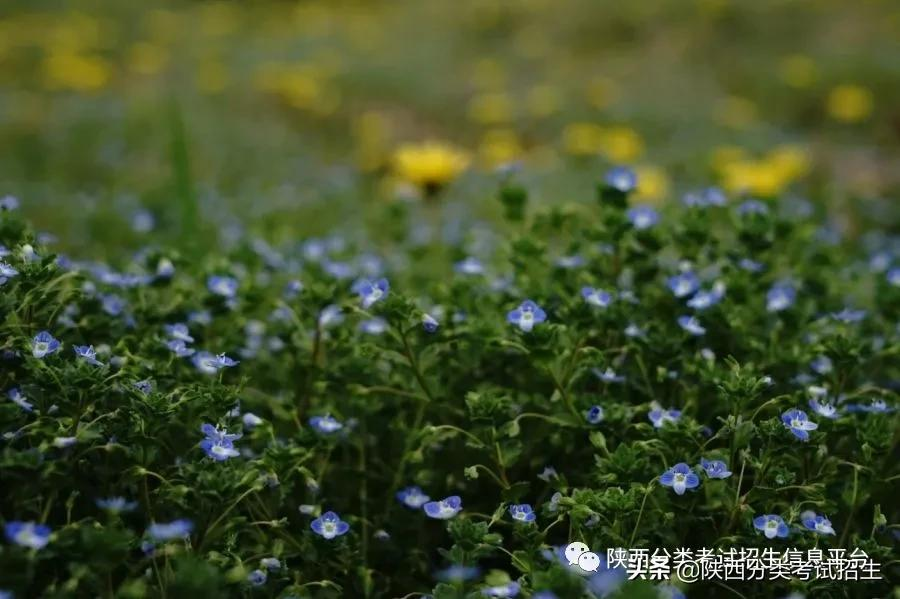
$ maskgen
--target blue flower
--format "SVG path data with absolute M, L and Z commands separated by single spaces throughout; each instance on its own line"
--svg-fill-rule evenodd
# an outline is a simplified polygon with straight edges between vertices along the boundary
M 705 334 L 706 330 L 694 316 L 683 315 L 678 318 L 678 323 L 680 327 L 693 336 L 701 336 Z
M 643 230 L 651 228 L 659 222 L 659 215 L 656 210 L 648 206 L 636 206 L 628 210 L 627 217 L 635 229 L 639 230 Z
M 742 216 L 749 215 L 766 215 L 770 212 L 768 206 L 759 200 L 750 199 L 740 204 L 737 209 L 737 213 Z
M 556 266 L 563 269 L 573 269 L 578 268 L 584 265 L 585 261 L 581 255 L 576 254 L 569 256 L 560 256 L 555 262 Z
M 761 263 L 745 257 L 741 259 L 738 263 L 739 267 L 747 271 L 752 273 L 756 273 L 760 272 L 764 269 L 764 265 Z
M 119 496 L 114 497 L 96 499 L 95 503 L 99 508 L 111 513 L 120 513 L 134 510 L 137 506 L 137 502 L 129 501 L 123 497 Z
M 208 423 L 203 423 L 200 428 L 201 431 L 205 436 L 207 438 L 217 442 L 223 442 L 232 443 L 242 437 L 242 434 L 238 433 L 228 433 L 227 430 L 212 425 Z
M 370 319 L 360 322 L 359 326 L 359 330 L 364 333 L 371 335 L 379 335 L 387 331 L 388 327 L 387 321 L 379 317 L 375 317 Z
M 849 324 L 859 322 L 863 320 L 867 313 L 865 310 L 853 310 L 849 308 L 845 308 L 839 312 L 833 313 L 832 312 L 831 317 L 841 322 Z
M 133 387 L 145 395 L 149 395 L 153 390 L 153 382 L 149 379 L 145 379 L 133 383 Z
M 310 418 L 309 421 L 310 426 L 318 432 L 324 434 L 332 434 L 342 429 L 345 426 L 330 415 L 326 415 L 324 416 L 315 416 Z
M 216 461 L 223 461 L 241 454 L 233 446 L 234 441 L 241 438 L 242 434 L 229 434 L 226 430 L 215 427 L 205 422 L 201 427 L 201 431 L 207 437 L 199 443 L 199 447 L 210 457 Z
M 247 412 L 242 415 L 242 422 L 245 428 L 251 429 L 259 426 L 264 423 L 263 419 L 253 413 Z
M 728 470 L 728 468 L 725 462 L 720 460 L 706 460 L 705 458 L 701 458 L 701 466 L 704 470 L 709 478 L 723 479 L 731 476 L 732 472 Z
M 71 447 L 77 443 L 77 437 L 71 436 L 58 436 L 53 439 L 52 443 L 54 447 L 61 449 Z
M 361 304 L 364 309 L 368 309 L 372 305 L 386 296 L 390 287 L 387 279 L 381 278 L 374 282 L 366 280 L 360 282 L 355 286 L 355 290 L 361 299 Z
M 267 573 L 260 569 L 256 569 L 251 572 L 247 575 L 247 580 L 251 585 L 256 586 L 261 586 L 265 584 L 267 580 Z
M 5 262 L 0 259 L 0 285 L 5 284 L 9 279 L 15 277 L 20 273 L 17 270 Z
M 604 411 L 602 407 L 598 405 L 594 405 L 587 411 L 585 417 L 588 423 L 593 424 L 597 424 L 603 421 L 604 417 Z
M 344 534 L 349 531 L 349 524 L 341 520 L 337 513 L 329 510 L 311 522 L 311 529 L 317 534 L 328 540 Z
M 781 417 L 783 423 L 794 436 L 803 441 L 808 441 L 809 437 L 809 431 L 817 429 L 818 425 L 808 419 L 807 415 L 802 411 L 798 409 L 792 409 L 783 413 Z
M 606 185 L 622 193 L 628 193 L 634 190 L 637 185 L 637 176 L 635 172 L 627 167 L 618 166 L 612 168 L 605 174 L 604 181 Z
M 319 315 L 318 320 L 319 327 L 324 328 L 334 325 L 340 324 L 343 320 L 343 315 L 339 306 L 332 304 L 323 308 Z
M 103 366 L 103 363 L 96 359 L 96 353 L 92 345 L 86 346 L 74 346 L 74 351 L 76 355 L 79 358 L 92 365 L 97 366 Z
M 609 366 L 606 370 L 602 371 L 597 368 L 592 368 L 592 373 L 602 381 L 608 383 L 620 383 L 625 381 L 625 377 L 623 375 L 619 375 Z
M 422 324 L 425 331 L 429 333 L 435 333 L 439 327 L 439 322 L 435 318 L 428 314 L 423 314 L 422 319 Z
M 816 398 L 812 398 L 808 402 L 809 407 L 817 414 L 828 419 L 835 419 L 839 416 L 837 408 L 832 403 L 826 402 L 819 402 Z
M 7 211 L 12 211 L 18 209 L 19 205 L 19 201 L 17 197 L 10 195 L 6 195 L 0 199 L 0 210 Z
M 698 192 L 689 192 L 684 195 L 682 199 L 683 204 L 688 207 L 695 207 L 704 208 L 712 206 L 723 206 L 727 203 L 727 199 L 723 192 L 718 188 L 714 187 L 710 187 Z
M 234 277 L 213 275 L 207 278 L 207 289 L 215 295 L 228 299 L 232 299 L 236 296 L 238 288 L 238 282 Z
M 829 373 L 833 370 L 833 362 L 828 356 L 820 355 L 815 358 L 810 364 L 810 368 L 817 373 L 821 375 L 825 375 Z
M 672 292 L 677 298 L 681 298 L 689 296 L 695 293 L 699 289 L 700 281 L 695 273 L 688 271 L 668 278 L 667 285 Z
M 889 284 L 895 287 L 900 287 L 900 267 L 896 267 L 889 270 L 886 275 L 886 278 Z
M 454 270 L 458 273 L 466 275 L 483 275 L 485 270 L 483 264 L 477 259 L 470 256 L 454 264 Z
M 512 519 L 520 522 L 529 523 L 535 520 L 536 516 L 531 505 L 527 504 L 513 504 L 509 506 L 509 511 Z
M 105 294 L 101 296 L 101 307 L 105 313 L 111 316 L 120 316 L 127 306 L 126 301 L 120 297 L 114 294 Z
M 492 586 L 482 589 L 482 595 L 489 597 L 498 597 L 503 598 L 512 597 L 516 597 L 519 593 L 521 589 L 519 583 L 512 581 L 505 584 Z
M 167 324 L 163 327 L 166 333 L 171 339 L 182 341 L 186 343 L 193 343 L 194 339 L 190 334 L 189 330 L 186 324 L 182 323 L 176 323 L 174 324 Z
M 796 297 L 796 289 L 791 283 L 785 282 L 781 282 L 773 285 L 767 293 L 767 310 L 770 312 L 777 312 L 785 310 L 789 308 L 794 304 Z
M 412 509 L 419 509 L 431 500 L 428 495 L 424 494 L 421 488 L 417 486 L 411 486 L 397 492 L 396 495 L 397 499 L 406 506 Z
M 186 519 L 179 519 L 166 523 L 161 523 L 153 522 L 147 530 L 147 534 L 152 540 L 157 542 L 178 539 L 182 539 L 190 535 L 193 529 L 193 521 Z
M 772 539 L 776 537 L 785 538 L 789 535 L 789 528 L 780 516 L 772 514 L 757 516 L 753 520 L 753 524 L 756 529 L 763 532 L 767 539 Z
M 830 520 L 823 515 L 819 515 L 812 511 L 804 511 L 800 516 L 802 524 L 808 529 L 822 535 L 835 535 L 835 531 Z
M 452 565 L 435 573 L 435 577 L 439 580 L 447 582 L 463 582 L 477 577 L 480 573 L 480 569 L 475 566 Z
M 604 308 L 608 307 L 612 301 L 612 295 L 609 293 L 603 290 L 586 286 L 581 289 L 581 294 L 586 303 L 593 306 Z
M 661 428 L 666 422 L 675 423 L 680 419 L 681 414 L 681 410 L 671 409 L 665 410 L 655 403 L 651 405 L 651 410 L 648 414 L 649 419 L 655 428 Z
M 56 352 L 60 347 L 60 342 L 53 337 L 48 331 L 40 331 L 34 338 L 32 344 L 32 354 L 35 358 L 42 359 L 47 355 Z
M 51 529 L 45 525 L 32 522 L 10 521 L 5 524 L 4 529 L 6 538 L 11 542 L 24 547 L 37 550 L 41 549 L 48 544 L 51 533 Z
M 279 559 L 275 557 L 268 557 L 261 559 L 260 563 L 262 567 L 269 571 L 276 571 L 281 569 L 281 563 Z
M 700 479 L 686 463 L 678 463 L 660 476 L 659 480 L 662 485 L 670 487 L 679 495 L 683 495 L 687 489 L 692 489 L 698 487 L 700 483 Z
M 512 324 L 518 326 L 520 330 L 527 333 L 533 329 L 534 325 L 546 321 L 546 313 L 536 303 L 529 299 L 522 302 L 518 308 L 510 311 L 507 315 L 507 321 Z
M 227 367 L 233 367 L 240 362 L 232 359 L 223 354 L 214 355 L 209 352 L 202 351 L 194 354 L 192 360 L 196 368 L 201 372 L 205 374 L 214 374 L 220 370 Z
M 33 412 L 33 406 L 26 398 L 18 387 L 14 387 L 7 390 L 7 395 L 11 401 L 27 412 Z
M 461 498 L 458 496 L 450 496 L 442 500 L 429 502 L 422 506 L 425 512 L 429 517 L 437 519 L 449 519 L 457 515 L 462 510 Z
M 698 291 L 687 303 L 688 307 L 698 310 L 704 310 L 715 305 L 721 301 L 725 294 L 725 288 L 724 284 L 717 282 L 710 291 L 702 290 Z
M 170 350 L 178 357 L 188 357 L 195 354 L 196 350 L 187 346 L 184 341 L 177 339 L 172 339 L 166 342 L 166 347 Z

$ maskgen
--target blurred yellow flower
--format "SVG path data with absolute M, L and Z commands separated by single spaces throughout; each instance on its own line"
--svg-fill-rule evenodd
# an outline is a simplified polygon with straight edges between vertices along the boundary
M 511 97 L 505 93 L 496 92 L 494 93 L 487 93 L 476 96 L 469 102 L 468 109 L 469 118 L 480 124 L 491 125 L 504 124 L 510 122 L 513 117 L 513 103 Z
M 606 156 L 609 160 L 616 162 L 623 163 L 631 162 L 639 158 L 644 153 L 644 142 L 640 135 L 634 130 L 628 127 L 622 126 L 617 126 L 606 129 L 603 133 L 601 145 L 601 153 Z
M 320 115 L 327 115 L 332 113 L 340 106 L 340 96 L 335 88 L 329 84 L 321 71 L 307 65 L 292 65 L 276 63 L 269 63 L 261 66 L 256 75 L 255 81 L 257 88 L 276 96 L 289 106 L 299 110 L 307 110 Z
M 104 58 L 94 55 L 71 53 L 53 53 L 44 60 L 43 70 L 46 86 L 51 89 L 64 89 L 83 92 L 95 91 L 104 87 L 110 79 L 112 70 L 111 66 Z
M 479 155 L 487 167 L 492 168 L 511 163 L 522 157 L 523 149 L 516 133 L 510 129 L 494 129 L 485 133 L 479 146 Z
M 811 165 L 811 159 L 807 149 L 794 145 L 784 145 L 776 148 L 758 160 L 741 156 L 729 161 L 721 161 L 718 167 L 722 180 L 722 184 L 726 191 L 741 193 L 745 192 L 768 197 L 775 196 L 781 193 L 792 183 L 800 179 L 808 173 Z
M 795 54 L 786 57 L 782 59 L 779 65 L 779 74 L 782 80 L 788 85 L 795 88 L 807 88 L 814 83 L 818 76 L 817 67 L 814 61 L 806 55 Z
M 466 153 L 447 144 L 435 141 L 426 141 L 422 143 L 402 145 L 395 151 L 393 164 L 396 174 L 403 180 L 415 185 L 427 196 L 432 196 L 443 187 L 458 177 L 469 166 L 470 158 Z
M 664 170 L 658 167 L 650 165 L 641 165 L 634 168 L 637 179 L 637 187 L 635 191 L 635 197 L 639 200 L 649 203 L 657 203 L 666 198 L 669 191 L 670 185 L 669 179 Z
M 782 177 L 788 181 L 795 181 L 805 176 L 809 172 L 811 165 L 811 157 L 807 148 L 797 145 L 783 145 L 777 147 L 768 153 L 765 160 L 772 168 L 779 172 Z
M 567 153 L 580 156 L 601 155 L 614 162 L 625 163 L 634 161 L 644 153 L 644 142 L 640 135 L 634 130 L 625 126 L 602 127 L 593 123 L 577 122 L 567 125 L 563 132 L 563 146 Z
M 827 110 L 829 115 L 836 120 L 849 123 L 859 122 L 869 117 L 873 109 L 874 102 L 872 93 L 867 89 L 861 86 L 852 84 L 843 84 L 835 87 L 831 90 L 827 99 Z

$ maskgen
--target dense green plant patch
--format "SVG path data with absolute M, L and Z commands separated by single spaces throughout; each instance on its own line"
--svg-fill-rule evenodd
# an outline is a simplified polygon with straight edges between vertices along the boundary
M 477 228 L 454 244 L 383 243 L 376 253 L 361 240 L 336 236 L 273 246 L 247 235 L 230 248 L 190 254 L 153 246 L 103 264 L 59 256 L 21 218 L 9 198 L 0 214 L 0 392 L 0 510 L 6 538 L 0 550 L 0 586 L 16 597 L 183 596 L 375 597 L 592 596 L 881 597 L 896 583 L 900 477 L 896 388 L 900 371 L 900 261 L 895 240 L 884 234 L 844 239 L 804 202 L 729 198 L 707 189 L 662 212 L 627 204 L 632 174 L 613 170 L 592 202 L 540 210 L 528 205 L 525 190 L 508 181 L 499 192 L 508 220 L 493 236 Z M 577 540 L 604 557 L 611 548 L 861 549 L 881 566 L 879 581 L 627 581 L 604 560 L 591 576 L 559 560 L 559 549 Z

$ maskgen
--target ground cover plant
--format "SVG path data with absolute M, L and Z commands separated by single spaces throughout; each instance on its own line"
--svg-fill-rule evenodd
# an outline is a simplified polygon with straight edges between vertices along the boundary
M 375 252 L 365 238 L 336 235 L 274 243 L 248 233 L 233 234 L 215 251 L 152 244 L 102 263 L 61 254 L 20 215 L 20 200 L 7 196 L 0 217 L 1 404 L 0 505 L 6 541 L 0 551 L 0 586 L 10 596 L 536 597 L 741 596 L 875 597 L 888 595 L 897 579 L 898 508 L 897 401 L 900 277 L 896 238 L 875 232 L 861 238 L 845 237 L 828 225 L 821 208 L 795 198 L 748 199 L 704 188 L 661 211 L 629 200 L 636 183 L 633 171 L 614 167 L 575 203 L 535 207 L 515 172 L 499 176 L 493 200 L 505 216 L 493 229 L 474 228 L 451 242 L 407 236 L 404 227 L 424 216 L 440 223 L 442 180 L 423 181 L 425 214 L 391 205 L 380 211 L 385 235 L 394 239 Z M 880 564 L 881 581 L 780 580 L 766 582 L 625 580 L 624 571 L 603 561 L 592 575 L 569 566 L 559 551 L 575 540 L 606 556 L 606 548 L 860 549 Z

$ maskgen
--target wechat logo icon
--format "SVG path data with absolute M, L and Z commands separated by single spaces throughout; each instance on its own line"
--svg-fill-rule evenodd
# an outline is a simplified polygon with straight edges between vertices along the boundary
M 600 564 L 600 557 L 595 553 L 591 552 L 586 544 L 579 542 L 573 542 L 566 547 L 564 553 L 569 565 L 572 566 L 577 566 L 583 571 L 587 573 L 597 571 Z

